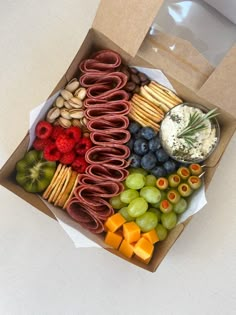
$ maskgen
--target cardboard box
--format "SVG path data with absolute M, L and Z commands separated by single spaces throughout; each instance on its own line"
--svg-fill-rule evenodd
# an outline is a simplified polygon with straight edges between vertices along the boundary
M 216 150 L 208 160 L 207 164 L 214 167 L 209 168 L 206 174 L 205 181 L 208 186 L 230 139 L 236 129 L 236 107 L 234 103 L 236 98 L 236 92 L 234 88 L 236 84 L 236 47 L 232 48 L 219 66 L 215 69 L 187 42 L 170 36 L 166 34 L 159 34 L 158 37 L 146 35 L 155 16 L 162 3 L 162 0 L 151 0 L 145 1 L 145 9 L 143 2 L 136 0 L 114 0 L 108 1 L 102 0 L 99 7 L 92 27 L 89 31 L 83 43 L 71 64 L 51 94 L 53 94 L 63 87 L 72 78 L 77 75 L 79 62 L 87 57 L 94 51 L 106 48 L 112 49 L 120 53 L 124 61 L 130 65 L 134 65 L 155 68 L 162 70 L 176 90 L 178 95 L 186 101 L 197 102 L 210 108 L 218 107 L 220 112 L 219 121 L 221 128 L 221 140 Z M 0 171 L 0 183 L 8 189 L 50 217 L 55 218 L 51 212 L 37 195 L 25 192 L 15 181 L 15 163 L 23 157 L 27 149 L 29 138 L 28 133 Z M 190 218 L 182 224 L 177 225 L 169 234 L 167 239 L 157 245 L 151 262 L 147 265 L 134 258 L 127 260 L 149 271 L 155 271 L 169 250 L 183 231 Z M 90 239 L 103 246 L 103 235 L 95 236 L 78 225 L 78 229 Z M 169 44 L 174 41 L 180 49 L 172 52 L 169 48 Z M 107 249 L 114 254 L 123 258 L 117 250 Z

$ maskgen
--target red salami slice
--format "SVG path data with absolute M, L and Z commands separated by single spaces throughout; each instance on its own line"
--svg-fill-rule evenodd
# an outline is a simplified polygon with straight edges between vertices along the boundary
M 86 169 L 86 173 L 90 175 L 90 179 L 91 177 L 95 180 L 101 181 L 106 180 L 116 181 L 121 182 L 128 176 L 129 172 L 125 169 L 119 169 L 108 168 L 102 165 L 92 164 Z M 87 182 L 88 184 L 90 183 L 88 182 Z
M 89 131 L 108 131 L 108 133 L 110 129 L 113 129 L 126 130 L 129 124 L 129 120 L 128 117 L 121 115 L 107 115 L 105 116 L 104 116 L 91 120 L 87 123 L 87 127 Z
M 97 52 L 91 56 L 91 59 L 84 60 L 80 65 L 80 70 L 85 73 L 90 72 L 109 72 L 120 66 L 121 62 L 121 58 L 119 54 L 111 50 L 102 50 Z
M 130 138 L 130 133 L 126 130 L 121 130 L 117 131 L 116 129 L 111 129 L 110 128 L 109 133 L 104 131 L 105 132 L 100 131 L 92 132 L 90 134 L 90 138 L 92 142 L 96 145 L 101 145 L 105 146 L 109 143 L 114 144 L 123 144 L 128 142 Z
M 113 101 L 115 102 L 97 103 L 95 101 L 95 105 L 89 106 L 90 107 L 86 109 L 85 114 L 86 118 L 89 119 L 89 120 L 98 118 L 105 115 L 126 115 L 128 114 L 130 110 L 130 106 L 129 102 L 125 101 Z
M 103 232 L 104 228 L 102 220 L 100 219 L 96 216 L 94 216 L 94 211 L 90 212 L 89 207 L 85 205 L 78 202 L 77 198 L 72 198 L 69 202 L 66 209 L 68 214 L 83 227 L 89 230 L 93 233 L 94 233 L 98 234 Z

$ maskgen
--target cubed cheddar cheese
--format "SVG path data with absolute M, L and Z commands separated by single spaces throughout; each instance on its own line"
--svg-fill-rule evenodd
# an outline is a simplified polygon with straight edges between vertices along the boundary
M 124 238 L 128 243 L 132 243 L 137 242 L 140 238 L 140 229 L 138 225 L 134 222 L 133 221 L 131 222 L 125 223 L 123 226 L 123 232 Z
M 149 241 L 146 238 L 142 237 L 141 237 L 135 245 L 134 248 L 134 253 L 138 256 L 143 260 L 145 261 L 149 259 L 152 255 L 154 249 L 154 245 Z
M 123 240 L 120 246 L 119 251 L 125 256 L 129 258 L 131 258 L 133 256 L 134 252 L 133 248 L 135 247 L 131 244 L 126 241 L 128 240 L 123 239 Z
M 114 232 L 120 228 L 126 221 L 123 216 L 119 213 L 117 213 L 109 217 L 106 221 L 104 225 L 105 229 L 109 231 Z
M 154 244 L 159 241 L 159 239 L 155 229 L 152 229 L 151 231 L 144 233 L 141 235 L 143 237 L 149 241 L 150 241 L 151 244 Z
M 110 246 L 114 248 L 114 249 L 118 249 L 121 243 L 123 238 L 122 237 L 120 234 L 116 233 L 115 233 L 108 231 L 105 238 L 105 243 Z

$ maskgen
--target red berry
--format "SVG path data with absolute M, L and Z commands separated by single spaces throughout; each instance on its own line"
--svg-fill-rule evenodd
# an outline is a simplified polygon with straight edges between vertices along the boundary
M 55 144 L 53 143 L 51 143 L 45 147 L 44 150 L 43 155 L 46 160 L 51 161 L 58 161 L 60 159 L 61 155 L 61 154 L 58 150 Z
M 61 153 L 66 153 L 71 152 L 75 145 L 75 141 L 74 139 L 69 137 L 68 135 L 64 134 L 60 134 L 57 138 L 55 143 L 58 149 Z
M 90 139 L 90 138 L 83 137 L 76 146 L 75 149 L 77 154 L 81 156 L 84 156 L 87 151 L 92 147 L 92 143 Z
M 37 125 L 36 126 L 35 132 L 37 137 L 41 139 L 45 139 L 49 138 L 52 132 L 53 127 L 52 126 L 49 122 L 45 121 L 39 121 Z
M 88 165 L 89 164 L 85 161 L 84 157 L 77 157 L 72 164 L 72 169 L 77 172 L 80 173 L 84 173 Z
M 81 129 L 79 127 L 73 126 L 68 128 L 67 128 L 65 132 L 67 136 L 68 135 L 71 139 L 72 138 L 76 141 L 74 142 L 78 142 L 81 137 Z
M 38 151 L 43 151 L 45 147 L 51 143 L 53 142 L 49 139 L 44 139 L 36 138 L 33 143 L 33 148 Z
M 69 165 L 72 164 L 73 160 L 74 162 L 75 157 L 75 153 L 74 151 L 70 151 L 70 152 L 62 154 L 62 155 L 59 161 L 60 161 L 60 163 Z
M 64 132 L 65 130 L 64 128 L 58 125 L 54 126 L 53 125 L 53 129 L 51 134 L 51 138 L 54 142 L 56 140 L 58 136 Z

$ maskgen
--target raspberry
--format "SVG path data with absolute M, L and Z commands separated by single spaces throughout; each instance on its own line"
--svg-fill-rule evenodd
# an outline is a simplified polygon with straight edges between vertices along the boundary
M 80 173 L 84 173 L 88 165 L 89 164 L 85 161 L 84 157 L 77 157 L 72 164 L 72 169 L 77 172 Z
M 74 151 L 70 151 L 70 152 L 62 154 L 62 155 L 59 161 L 60 161 L 60 163 L 69 165 L 72 164 L 73 160 L 74 162 L 75 157 L 75 153 Z
M 61 153 L 66 153 L 71 152 L 75 145 L 75 141 L 74 139 L 69 137 L 68 135 L 64 134 L 60 134 L 57 138 L 55 143 L 58 149 Z
M 33 148 L 38 151 L 43 151 L 45 147 L 51 143 L 52 143 L 50 139 L 44 139 L 36 138 L 33 143 Z
M 90 139 L 91 138 L 83 137 L 76 146 L 75 149 L 77 154 L 81 156 L 84 156 L 87 151 L 92 147 L 92 143 Z
M 48 161 L 56 161 L 60 159 L 61 155 L 61 154 L 58 150 L 55 144 L 53 143 L 51 143 L 45 147 L 43 153 L 44 158 Z
M 37 125 L 36 126 L 35 132 L 37 137 L 41 139 L 45 139 L 49 138 L 52 132 L 53 127 L 52 126 L 49 122 L 45 121 L 39 121 Z
M 76 141 L 74 142 L 78 142 L 81 137 L 81 129 L 79 127 L 73 126 L 68 128 L 67 128 L 65 132 L 67 136 L 68 135 L 71 139 L 72 138 Z
M 51 134 L 51 138 L 54 142 L 56 140 L 58 136 L 64 132 L 64 128 L 60 127 L 62 126 L 57 125 L 52 127 L 54 128 L 53 129 Z

